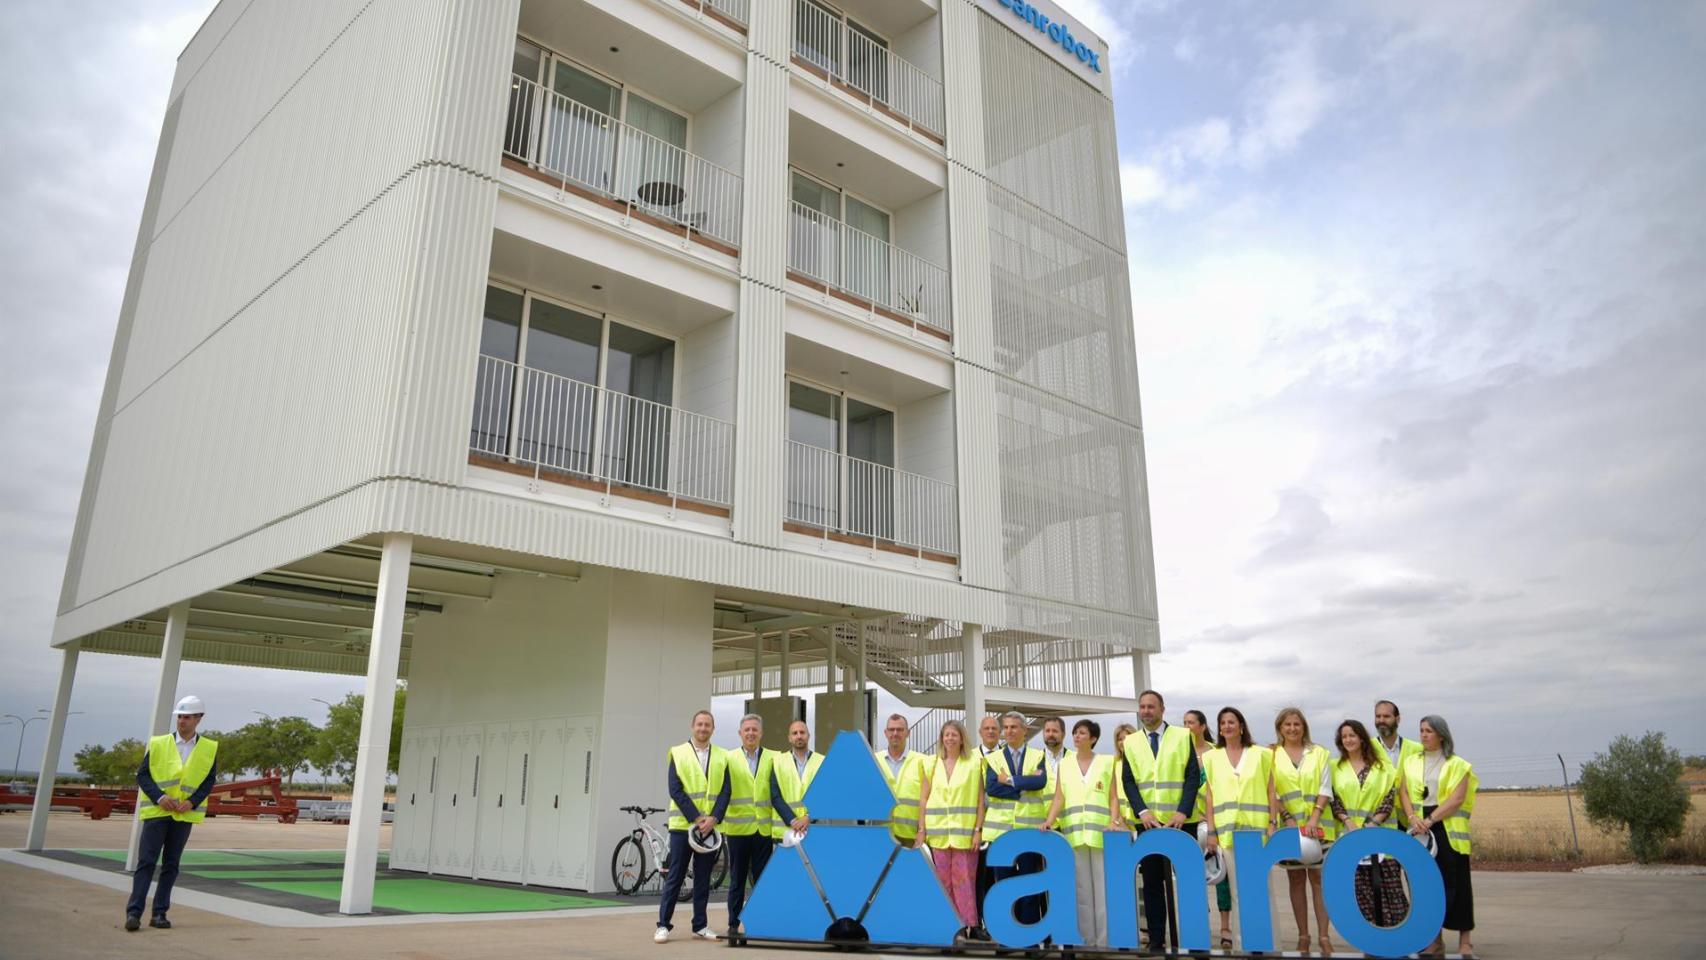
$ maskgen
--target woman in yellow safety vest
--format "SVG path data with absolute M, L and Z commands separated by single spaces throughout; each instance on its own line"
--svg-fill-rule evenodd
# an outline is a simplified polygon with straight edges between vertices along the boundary
M 1423 753 L 1405 758 L 1399 777 L 1398 795 L 1414 836 L 1432 832 L 1436 846 L 1436 860 L 1444 885 L 1446 909 L 1442 929 L 1458 931 L 1458 954 L 1472 955 L 1471 933 L 1474 927 L 1473 900 L 1471 881 L 1471 848 L 1470 822 L 1479 782 L 1471 764 L 1456 754 L 1449 726 L 1442 717 L 1431 715 L 1423 718 L 1420 725 Z M 1443 936 L 1436 938 L 1429 952 L 1443 952 Z
M 958 720 L 947 720 L 940 729 L 934 755 L 925 759 L 921 770 L 920 811 L 916 832 L 919 845 L 928 847 L 936 875 L 962 923 L 957 939 L 980 938 L 979 906 L 977 899 L 977 867 L 985 807 L 983 763 L 972 749 L 964 726 Z
M 1114 790 L 1114 757 L 1094 752 L 1100 733 L 1099 724 L 1082 718 L 1073 725 L 1072 736 L 1075 750 L 1072 756 L 1063 758 L 1058 767 L 1056 790 L 1043 829 L 1060 831 L 1073 849 L 1076 878 L 1078 926 L 1083 942 L 1088 945 L 1106 945 L 1107 937 L 1103 861 L 1103 834 L 1111 826 L 1109 812 L 1116 801 Z
M 1307 827 L 1319 827 L 1322 809 L 1329 806 L 1341 833 L 1367 827 L 1394 828 L 1396 774 L 1385 752 L 1359 720 L 1349 719 L 1342 721 L 1334 738 L 1339 755 L 1330 768 L 1331 798 L 1318 798 Z M 1396 860 L 1378 855 L 1356 867 L 1354 890 L 1360 912 L 1367 921 L 1378 926 L 1396 926 L 1408 915 L 1408 900 L 1404 889 L 1402 873 Z
M 1218 746 L 1206 755 L 1203 765 L 1207 770 L 1207 814 L 1214 825 L 1207 842 L 1222 849 L 1229 881 L 1236 887 L 1236 866 L 1232 838 L 1235 831 L 1256 830 L 1271 836 L 1279 820 L 1277 799 L 1272 782 L 1273 751 L 1254 743 L 1243 713 L 1235 707 L 1226 706 L 1217 714 L 1216 725 L 1219 731 Z
M 1207 782 L 1206 754 L 1214 748 L 1213 734 L 1209 729 L 1206 714 L 1200 710 L 1190 709 L 1184 713 L 1183 725 L 1191 732 L 1194 749 L 1199 759 L 1200 776 L 1205 787 Z M 1231 933 L 1232 893 L 1229 880 L 1224 877 L 1214 886 L 1219 916 L 1219 944 L 1222 949 L 1230 949 L 1232 945 Z M 1207 789 L 1202 789 L 1199 793 L 1191 822 L 1185 828 L 1194 835 L 1202 823 L 1207 822 L 1206 811 Z
M 1300 709 L 1286 706 L 1276 715 L 1273 776 L 1281 814 L 1281 828 L 1299 827 L 1304 835 L 1321 841 L 1324 847 L 1335 833 L 1310 820 L 1310 815 L 1321 796 L 1331 797 L 1330 758 L 1326 748 L 1312 741 L 1307 721 Z M 1331 954 L 1333 949 L 1319 863 L 1308 865 L 1298 861 L 1283 861 L 1289 888 L 1289 894 L 1299 933 L 1298 952 L 1310 953 L 1309 903 L 1312 896 L 1322 954 Z

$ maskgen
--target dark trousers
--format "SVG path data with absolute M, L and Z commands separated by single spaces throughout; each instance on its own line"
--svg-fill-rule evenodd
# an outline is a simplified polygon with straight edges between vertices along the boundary
M 991 867 L 992 884 L 1014 876 L 1040 872 L 1044 865 L 1044 860 L 1040 855 L 1027 853 L 1016 857 L 1013 867 Z M 1040 922 L 1043 915 L 1046 895 L 1039 894 L 1018 899 L 1013 905 L 1014 919 L 1023 924 L 1034 924 Z
M 729 862 L 728 922 L 731 929 L 738 925 L 748 890 L 755 886 L 774 849 L 774 841 L 766 834 L 754 834 L 747 836 L 727 836 L 725 840 Z
M 665 878 L 660 905 L 658 925 L 672 930 L 672 919 L 679 893 L 690 865 L 693 873 L 694 884 L 692 894 L 693 907 L 692 930 L 696 932 L 708 926 L 707 911 L 711 880 L 716 854 L 702 854 L 693 850 L 687 843 L 687 831 L 670 831 L 669 869 Z
M 1444 822 L 1434 823 L 1432 830 L 1437 848 L 1436 862 L 1439 868 L 1444 887 L 1446 908 L 1442 924 L 1443 929 L 1462 932 L 1473 930 L 1475 925 L 1471 873 L 1471 857 L 1451 849 Z M 1438 807 L 1424 806 L 1423 817 L 1432 816 Z
M 133 877 L 133 889 L 126 911 L 127 915 L 142 915 L 146 906 L 148 890 L 155 874 L 156 861 L 161 861 L 158 884 L 152 909 L 155 915 L 165 915 L 169 909 L 171 892 L 179 871 L 181 854 L 190 836 L 193 824 L 168 817 L 159 817 L 143 821 L 140 839 L 138 865 Z
M 987 846 L 979 849 L 977 856 L 976 892 L 975 896 L 979 914 L 981 916 L 983 902 L 994 880 L 993 870 L 987 864 Z
M 1143 907 L 1146 923 L 1148 940 L 1152 948 L 1159 948 L 1168 943 L 1169 914 L 1166 895 L 1167 886 L 1172 876 L 1172 869 L 1169 860 L 1162 856 L 1147 856 L 1140 862 L 1139 871 L 1142 882 Z

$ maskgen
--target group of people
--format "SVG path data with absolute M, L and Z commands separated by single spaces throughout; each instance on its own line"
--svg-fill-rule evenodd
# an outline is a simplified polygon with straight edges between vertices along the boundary
M 1051 717 L 1042 722 L 1042 748 L 1033 747 L 1027 718 L 1015 712 L 981 718 L 975 743 L 962 723 L 947 720 L 929 754 L 908 749 L 909 723 L 899 713 L 888 718 L 876 762 L 896 798 L 888 824 L 898 844 L 927 849 L 938 880 L 962 923 L 962 940 L 988 939 L 979 910 L 989 886 L 1008 876 L 1042 869 L 1037 855 L 1023 855 L 1010 867 L 990 867 L 984 860 L 989 843 L 1011 830 L 1033 828 L 1060 832 L 1074 852 L 1079 933 L 1087 945 L 1108 943 L 1102 850 L 1105 831 L 1186 830 L 1227 866 L 1216 890 L 1222 949 L 1233 947 L 1234 832 L 1297 829 L 1324 848 L 1346 832 L 1362 828 L 1403 829 L 1423 840 L 1430 834 L 1447 901 L 1443 929 L 1457 931 L 1459 953 L 1472 953 L 1471 818 L 1478 782 L 1470 764 L 1456 753 L 1450 727 L 1441 716 L 1423 717 L 1415 740 L 1400 735 L 1400 709 L 1387 699 L 1374 706 L 1375 736 L 1356 718 L 1340 721 L 1329 747 L 1314 741 L 1305 715 L 1293 706 L 1278 711 L 1271 743 L 1257 743 L 1242 711 L 1229 705 L 1218 712 L 1212 730 L 1203 711 L 1187 710 L 1181 727 L 1168 723 L 1162 694 L 1147 689 L 1139 695 L 1137 722 L 1116 727 L 1112 755 L 1096 752 L 1102 728 L 1090 718 L 1073 722 L 1069 749 L 1066 721 Z M 675 903 L 689 868 L 694 872 L 692 935 L 715 941 L 705 913 L 716 852 L 699 853 L 688 834 L 722 832 L 729 860 L 728 931 L 739 932 L 742 907 L 778 841 L 809 832 L 811 818 L 802 801 L 821 762 L 803 720 L 789 725 L 787 752 L 762 748 L 763 720 L 750 713 L 740 721 L 740 749 L 724 751 L 710 743 L 715 718 L 701 710 L 693 719 L 691 741 L 671 749 L 667 765 L 671 846 L 655 941 L 669 940 Z M 1334 951 L 1317 857 L 1283 864 L 1302 953 Z M 1402 923 L 1409 909 L 1405 877 L 1396 860 L 1375 856 L 1356 867 L 1356 900 L 1365 919 L 1382 927 Z M 1148 950 L 1168 950 L 1170 864 L 1162 856 L 1142 860 L 1138 917 Z M 1041 920 L 1043 896 L 1021 898 L 1013 908 L 1021 924 Z M 1430 949 L 1443 952 L 1443 930 Z

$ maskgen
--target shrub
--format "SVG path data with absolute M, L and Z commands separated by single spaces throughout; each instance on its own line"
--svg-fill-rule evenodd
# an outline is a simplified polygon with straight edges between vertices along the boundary
M 1625 735 L 1616 737 L 1605 754 L 1598 754 L 1582 768 L 1579 785 L 1588 819 L 1601 826 L 1627 828 L 1629 852 L 1641 863 L 1651 862 L 1664 855 L 1668 841 L 1681 836 L 1691 804 L 1687 787 L 1679 781 L 1684 769 L 1679 752 L 1666 746 L 1663 733 L 1649 732 L 1638 740 Z

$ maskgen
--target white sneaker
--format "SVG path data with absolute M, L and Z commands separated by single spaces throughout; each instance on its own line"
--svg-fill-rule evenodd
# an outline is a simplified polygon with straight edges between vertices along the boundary
M 707 927 L 693 933 L 694 938 L 711 941 L 717 941 L 721 938 L 711 929 Z
M 662 926 L 658 926 L 654 935 L 654 942 L 660 944 L 668 942 L 670 935 L 670 930 Z

